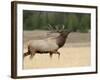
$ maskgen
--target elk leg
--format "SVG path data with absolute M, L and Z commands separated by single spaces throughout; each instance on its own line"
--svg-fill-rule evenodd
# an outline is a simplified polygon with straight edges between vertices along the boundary
M 60 52 L 55 52 L 58 54 L 58 58 L 60 58 Z
M 51 51 L 50 54 L 50 58 L 52 58 L 53 53 Z
M 34 50 L 30 50 L 30 55 L 31 53 L 30 58 L 31 59 L 34 57 L 35 53 L 35 51 Z
M 29 53 L 31 52 L 27 52 L 23 54 L 23 57 L 25 57 L 31 54 Z
M 24 53 L 23 56 L 24 57 L 25 57 L 31 54 L 29 45 L 28 48 L 28 52 Z

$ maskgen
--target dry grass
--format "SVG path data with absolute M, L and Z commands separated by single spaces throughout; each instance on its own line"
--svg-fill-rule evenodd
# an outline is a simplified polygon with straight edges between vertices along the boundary
M 62 67 L 72 67 L 85 66 L 89 66 L 91 62 L 90 59 L 90 34 L 88 33 L 71 33 L 68 38 L 65 45 L 60 49 L 59 50 L 59 51 L 61 54 L 60 58 L 58 60 L 58 56 L 57 54 L 53 54 L 52 60 L 49 56 L 49 54 L 36 54 L 33 59 L 30 59 L 30 56 L 25 57 L 23 63 L 23 68 L 25 69 L 40 68 L 47 68 Z M 36 39 L 41 39 L 49 37 L 56 37 L 58 34 L 55 33 L 55 34 L 48 35 L 48 31 L 24 31 L 24 52 L 28 51 L 27 50 L 27 43 L 29 40 Z

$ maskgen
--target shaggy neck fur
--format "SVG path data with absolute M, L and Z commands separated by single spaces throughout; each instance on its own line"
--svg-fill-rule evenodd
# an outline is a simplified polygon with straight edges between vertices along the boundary
M 64 32 L 60 33 L 61 34 L 57 37 L 56 41 L 57 39 L 57 43 L 59 47 L 59 48 L 63 46 L 64 46 L 65 43 L 68 36 L 70 32 Z

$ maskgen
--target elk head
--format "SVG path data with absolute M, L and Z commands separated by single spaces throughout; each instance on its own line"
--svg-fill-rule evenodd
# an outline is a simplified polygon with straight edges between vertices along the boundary
M 66 27 L 64 25 L 60 26 L 57 25 L 55 26 L 54 27 L 49 24 L 49 26 L 48 24 L 50 31 L 51 29 L 51 33 L 55 33 L 55 32 L 59 33 L 59 36 L 57 36 L 56 41 L 57 45 L 58 43 L 59 48 L 63 46 L 65 43 L 68 36 L 71 31 L 71 29 L 66 29 L 68 30 L 64 29 Z

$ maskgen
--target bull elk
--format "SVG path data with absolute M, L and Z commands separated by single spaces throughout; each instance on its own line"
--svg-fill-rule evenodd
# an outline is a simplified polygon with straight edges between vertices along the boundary
M 58 36 L 54 38 L 50 38 L 39 40 L 30 40 L 28 43 L 28 52 L 24 53 L 24 57 L 30 55 L 31 59 L 36 53 L 44 54 L 42 53 L 49 53 L 50 55 L 51 58 L 53 54 L 58 54 L 58 57 L 60 57 L 60 52 L 58 52 L 59 49 L 64 46 L 65 43 L 67 38 L 68 38 L 68 36 L 71 31 L 72 30 L 65 30 L 64 27 L 66 26 L 63 25 L 62 27 L 54 26 L 54 27 L 49 24 L 48 27 L 51 31 L 51 32 L 55 32 L 59 33 L 59 36 Z

